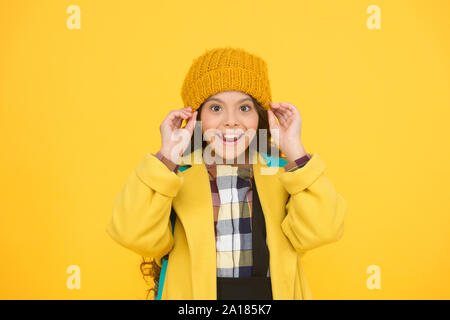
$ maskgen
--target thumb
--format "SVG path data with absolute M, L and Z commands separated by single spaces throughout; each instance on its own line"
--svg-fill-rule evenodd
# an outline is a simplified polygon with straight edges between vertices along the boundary
M 185 127 L 185 129 L 187 129 L 192 135 L 194 127 L 197 115 L 197 111 L 195 111 L 192 115 L 188 122 L 187 123 Z
M 268 119 L 270 130 L 271 130 L 275 129 L 279 127 L 276 120 L 274 113 L 270 110 L 268 110 Z

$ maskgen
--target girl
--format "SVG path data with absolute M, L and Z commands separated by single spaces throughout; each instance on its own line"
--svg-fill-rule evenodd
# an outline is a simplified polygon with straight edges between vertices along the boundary
M 112 218 L 107 227 L 108 234 L 118 243 L 144 257 L 141 269 L 150 266 L 150 274 L 155 280 L 155 298 L 165 299 L 313 299 L 301 265 L 301 257 L 309 250 L 339 240 L 343 233 L 347 204 L 324 173 L 326 166 L 317 153 L 307 153 L 301 141 L 301 117 L 296 107 L 289 103 L 272 103 L 266 61 L 241 49 L 226 47 L 208 50 L 193 62 L 184 81 L 181 92 L 185 108 L 171 111 L 160 125 L 161 149 L 155 153 L 148 153 L 128 178 L 124 187 L 115 199 Z M 182 120 L 188 121 L 181 129 Z

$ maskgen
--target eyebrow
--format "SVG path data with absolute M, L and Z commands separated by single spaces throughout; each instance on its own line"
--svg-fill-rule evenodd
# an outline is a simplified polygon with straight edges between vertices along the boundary
M 225 102 L 217 98 L 209 98 L 206 100 L 204 101 L 206 102 L 214 100 L 218 101 L 222 103 L 223 103 Z M 245 97 L 247 98 L 244 98 L 238 101 L 238 103 L 240 103 L 247 100 L 251 101 L 253 100 L 249 97 Z

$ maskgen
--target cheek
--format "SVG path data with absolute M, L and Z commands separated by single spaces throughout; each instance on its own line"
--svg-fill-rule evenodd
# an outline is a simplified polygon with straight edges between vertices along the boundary
M 256 131 L 258 127 L 258 124 L 259 118 L 256 112 L 252 116 L 247 118 L 245 122 L 245 125 L 247 129 L 252 129 Z
M 219 126 L 220 122 L 217 121 L 217 117 L 209 117 L 205 115 L 202 115 L 201 120 L 200 118 L 202 129 L 202 131 L 203 137 L 209 145 L 209 143 L 213 141 L 212 140 L 215 134 L 216 130 Z
M 258 133 L 257 131 L 259 118 L 257 113 L 256 112 L 250 117 L 246 117 L 245 121 L 243 121 L 244 126 L 245 126 L 247 131 L 245 141 L 245 145 L 248 146 L 251 141 Z
M 206 114 L 202 114 L 201 118 L 200 118 L 203 130 L 212 129 L 216 128 L 219 126 L 220 122 L 218 118 L 218 117 L 211 116 Z

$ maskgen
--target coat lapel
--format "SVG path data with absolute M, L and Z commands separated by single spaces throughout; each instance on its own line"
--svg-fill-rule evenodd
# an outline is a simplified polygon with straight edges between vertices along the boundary
M 277 177 L 285 171 L 274 162 L 269 168 L 267 162 L 257 162 L 254 166 L 254 176 L 257 189 L 266 224 L 267 242 L 270 254 L 270 271 L 273 299 L 285 299 L 289 300 L 294 298 L 294 289 L 297 255 L 289 241 L 285 236 L 281 228 L 281 224 L 286 216 L 285 206 L 288 200 L 289 195 Z
M 181 173 L 184 181 L 177 195 L 173 200 L 173 206 L 184 228 L 190 252 L 190 259 L 192 274 L 192 281 L 193 299 L 215 299 L 216 295 L 216 259 L 215 242 L 214 223 L 212 201 L 209 178 L 206 168 L 203 163 L 198 165 L 194 160 L 202 150 L 198 149 L 192 153 L 182 158 L 180 165 L 187 164 L 192 166 Z

